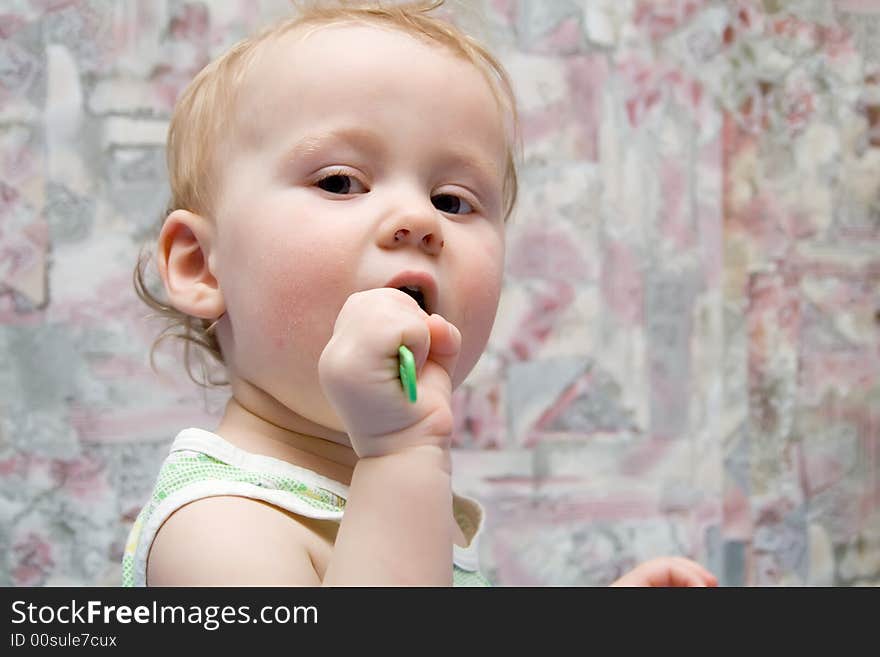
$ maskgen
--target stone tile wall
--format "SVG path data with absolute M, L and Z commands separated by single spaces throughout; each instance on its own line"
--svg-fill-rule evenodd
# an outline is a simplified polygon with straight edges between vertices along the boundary
M 481 546 L 485 572 L 499 585 L 605 585 L 641 560 L 668 553 L 690 556 L 710 567 L 725 585 L 877 585 L 880 579 L 880 5 L 870 0 L 667 0 L 490 0 L 463 3 L 459 19 L 486 39 L 513 76 L 522 115 L 521 201 L 510 223 L 505 291 L 490 347 L 454 400 L 457 416 L 454 462 L 457 489 L 480 498 L 487 510 L 487 530 Z M 180 372 L 174 351 L 159 352 L 160 376 L 150 370 L 147 352 L 160 327 L 132 293 L 131 272 L 141 246 L 153 235 L 166 203 L 163 141 L 174 100 L 197 71 L 231 43 L 290 10 L 282 0 L 251 3 L 118 0 L 5 0 L 0 15 L 0 585 L 117 584 L 126 532 L 147 495 L 170 440 L 182 426 L 214 426 L 224 394 L 199 390 Z

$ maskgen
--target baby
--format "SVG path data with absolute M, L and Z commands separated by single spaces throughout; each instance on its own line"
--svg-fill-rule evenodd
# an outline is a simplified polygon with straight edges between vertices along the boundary
M 202 346 L 224 363 L 232 393 L 216 431 L 188 429 L 179 433 L 160 472 L 154 493 L 132 528 L 123 563 L 124 585 L 488 585 L 478 569 L 475 538 L 483 520 L 479 504 L 451 492 L 451 394 L 474 367 L 489 338 L 501 292 L 506 222 L 516 200 L 516 105 L 506 72 L 485 48 L 433 13 L 439 1 L 402 6 L 314 7 L 234 47 L 198 74 L 175 107 L 167 142 L 172 201 L 158 237 L 156 259 L 166 299 L 153 298 L 144 283 L 142 262 L 137 271 L 137 289 L 145 300 L 168 316 L 187 343 Z M 663 558 L 641 565 L 616 583 L 636 585 L 715 585 L 713 576 L 687 559 Z M 397 363 L 401 344 L 412 350 L 417 372 L 417 399 L 411 403 L 402 386 Z

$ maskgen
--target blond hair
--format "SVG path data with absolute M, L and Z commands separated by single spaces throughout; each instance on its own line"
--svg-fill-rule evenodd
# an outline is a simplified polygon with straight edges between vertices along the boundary
M 517 197 L 516 151 L 518 142 L 516 103 L 509 76 L 498 60 L 481 44 L 447 20 L 430 13 L 444 5 L 444 0 L 423 0 L 390 4 L 379 2 L 353 2 L 342 0 L 332 3 L 322 2 L 298 3 L 297 16 L 276 23 L 256 35 L 240 41 L 200 71 L 184 91 L 174 108 L 168 132 L 166 156 L 171 192 L 170 202 L 163 218 L 175 210 L 182 209 L 209 216 L 213 210 L 211 202 L 215 172 L 215 147 L 222 142 L 234 113 L 239 90 L 261 46 L 301 27 L 317 27 L 343 22 L 361 23 L 395 28 L 442 46 L 454 54 L 474 64 L 487 80 L 504 115 L 509 121 L 509 138 L 503 188 L 503 213 L 506 221 L 512 211 Z M 134 286 L 139 297 L 159 315 L 167 319 L 168 324 L 153 344 L 149 357 L 154 367 L 154 350 L 165 338 L 178 338 L 184 341 L 184 364 L 191 379 L 202 385 L 213 385 L 223 382 L 208 380 L 203 361 L 201 379 L 193 374 L 197 352 L 192 347 L 199 347 L 220 363 L 224 362 L 219 342 L 213 331 L 216 321 L 195 318 L 179 311 L 150 291 L 145 281 L 145 272 L 151 256 L 143 250 L 134 272 Z

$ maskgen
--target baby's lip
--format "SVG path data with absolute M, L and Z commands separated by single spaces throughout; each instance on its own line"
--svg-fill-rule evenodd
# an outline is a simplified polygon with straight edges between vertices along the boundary
M 429 315 L 436 311 L 439 302 L 437 285 L 433 277 L 430 273 L 414 270 L 406 270 L 399 273 L 386 283 L 383 287 L 393 288 L 395 289 L 406 286 L 419 288 L 424 296 L 425 310 Z

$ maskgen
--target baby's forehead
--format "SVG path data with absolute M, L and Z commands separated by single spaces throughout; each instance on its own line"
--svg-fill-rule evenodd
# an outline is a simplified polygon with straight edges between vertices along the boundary
M 424 89 L 424 95 L 450 94 L 469 80 L 477 96 L 461 104 L 462 109 L 475 104 L 492 113 L 491 121 L 500 125 L 506 123 L 502 103 L 486 72 L 452 47 L 423 35 L 415 35 L 399 27 L 348 20 L 328 23 L 298 25 L 267 40 L 255 53 L 237 89 L 237 111 L 241 129 L 260 129 L 260 117 L 270 115 L 274 119 L 285 114 L 292 119 L 295 111 L 314 99 L 322 98 L 327 112 L 351 109 L 333 101 L 338 98 L 350 103 L 362 98 L 375 97 L 383 85 L 392 92 L 421 78 L 437 80 L 437 85 Z M 433 118 L 427 114 L 423 119 L 429 123 Z M 347 79 L 340 83 L 339 75 Z
M 356 19 L 342 18 L 334 21 L 296 24 L 275 34 L 258 45 L 244 74 L 242 86 L 255 92 L 253 85 L 279 84 L 286 75 L 306 68 L 320 72 L 324 64 L 336 60 L 352 57 L 355 63 L 372 66 L 371 75 L 379 75 L 383 68 L 407 68 L 413 76 L 424 72 L 417 67 L 439 61 L 452 62 L 459 67 L 459 75 L 479 75 L 500 107 L 510 104 L 502 100 L 503 93 L 496 82 L 491 63 L 463 46 L 463 42 L 424 33 L 395 24 L 375 23 Z M 399 59 L 390 62 L 381 55 L 390 51 L 400 55 Z M 327 79 L 326 84 L 332 84 L 333 80 Z M 368 78 L 362 81 L 369 84 Z
M 328 22 L 298 24 L 267 39 L 257 47 L 245 79 L 252 80 L 261 73 L 277 74 L 295 70 L 299 67 L 319 67 L 321 62 L 353 55 L 365 64 L 382 56 L 376 53 L 395 43 L 398 52 L 405 51 L 417 52 L 422 55 L 421 62 L 426 58 L 454 60 L 477 73 L 485 76 L 485 72 L 477 61 L 470 60 L 448 43 L 444 43 L 425 34 L 417 33 L 397 25 L 376 24 L 350 19 Z M 417 74 L 413 60 L 404 60 L 393 64 L 410 67 Z M 487 86 L 494 92 L 491 84 L 487 78 Z M 377 72 L 381 62 L 376 62 Z

